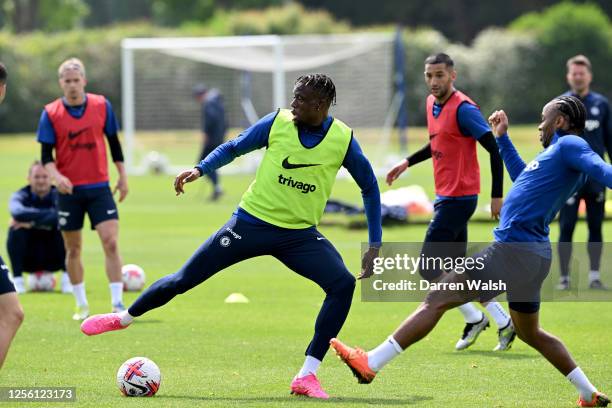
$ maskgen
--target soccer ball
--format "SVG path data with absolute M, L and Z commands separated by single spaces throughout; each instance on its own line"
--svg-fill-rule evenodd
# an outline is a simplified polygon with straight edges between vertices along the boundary
M 143 357 L 134 357 L 122 364 L 117 373 L 117 385 L 124 396 L 134 397 L 153 396 L 159 389 L 161 381 L 161 374 L 157 365 L 150 359 Z
M 122 267 L 122 276 L 124 291 L 139 291 L 143 289 L 145 285 L 145 275 L 144 271 L 140 266 L 133 264 L 127 264 Z
M 38 292 L 42 292 L 53 291 L 56 285 L 55 275 L 51 272 L 39 271 L 38 272 L 30 273 L 27 280 L 29 289 L 31 291 Z
M 154 174 L 164 174 L 168 173 L 170 165 L 168 158 L 164 155 L 156 151 L 150 151 L 144 158 L 144 168 L 148 171 Z

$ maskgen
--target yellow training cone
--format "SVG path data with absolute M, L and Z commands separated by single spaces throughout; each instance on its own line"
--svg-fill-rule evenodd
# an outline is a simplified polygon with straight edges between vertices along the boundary
M 227 303 L 249 303 L 249 300 L 246 296 L 241 293 L 232 293 L 226 298 L 224 302 Z

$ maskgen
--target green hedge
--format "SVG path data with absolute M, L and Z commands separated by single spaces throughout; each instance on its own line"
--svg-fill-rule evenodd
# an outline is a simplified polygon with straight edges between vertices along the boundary
M 409 120 L 412 125 L 425 124 L 424 105 L 427 92 L 423 79 L 423 62 L 427 55 L 441 51 L 447 52 L 455 59 L 458 76 L 457 86 L 473 97 L 480 105 L 485 114 L 501 106 L 508 111 L 514 124 L 538 122 L 542 104 L 568 89 L 565 80 L 565 61 L 574 54 L 583 53 L 593 61 L 595 80 L 592 88 L 606 95 L 612 94 L 612 77 L 606 72 L 612 64 L 612 23 L 597 5 L 562 3 L 539 13 L 530 13 L 518 19 L 507 28 L 488 29 L 480 33 L 470 46 L 451 44 L 441 33 L 428 29 L 404 30 L 407 64 Z M 161 28 L 145 23 L 118 26 L 107 29 L 81 30 L 49 35 L 38 33 L 17 36 L 0 32 L 0 57 L 9 67 L 9 90 L 6 103 L 0 106 L 0 132 L 30 132 L 35 131 L 42 107 L 60 94 L 55 70 L 61 61 L 72 56 L 80 57 L 88 68 L 89 91 L 106 94 L 120 114 L 120 41 L 126 37 L 235 35 L 250 34 L 289 34 L 346 32 L 351 29 L 347 23 L 336 21 L 327 13 L 307 11 L 295 3 L 260 11 L 218 12 L 203 25 L 191 23 L 176 29 Z M 370 27 L 372 31 L 392 31 L 392 27 Z
M 0 133 L 35 132 L 43 106 L 61 95 L 57 80 L 57 68 L 62 61 L 73 56 L 81 58 L 87 68 L 88 91 L 106 95 L 113 105 L 117 114 L 121 113 L 121 76 L 120 43 L 123 38 L 134 37 L 239 35 L 246 34 L 286 34 L 344 32 L 349 31 L 349 26 L 343 22 L 335 21 L 326 12 L 306 11 L 299 5 L 291 4 L 283 7 L 260 11 L 218 12 L 206 25 L 187 24 L 177 29 L 160 28 L 147 23 L 121 25 L 105 29 L 77 30 L 54 34 L 35 33 L 26 35 L 14 35 L 4 32 L 0 33 L 0 57 L 9 70 L 8 92 L 6 102 L 0 106 Z
M 542 106 L 549 100 L 567 90 L 565 76 L 567 59 L 577 54 L 586 54 L 593 64 L 594 72 L 593 89 L 607 96 L 612 95 L 612 77 L 607 72 L 612 63 L 612 25 L 604 12 L 597 5 L 563 2 L 540 13 L 530 13 L 516 20 L 507 29 L 499 28 L 485 30 L 478 35 L 470 46 L 451 44 L 440 33 L 430 30 L 406 30 L 404 37 L 407 53 L 407 74 L 409 85 L 410 124 L 425 125 L 424 103 L 427 92 L 423 78 L 423 61 L 427 55 L 440 51 L 447 52 L 455 61 L 458 74 L 457 87 L 472 96 L 481 107 L 483 113 L 487 114 L 495 109 L 504 108 L 509 114 L 513 123 L 534 123 L 539 121 Z

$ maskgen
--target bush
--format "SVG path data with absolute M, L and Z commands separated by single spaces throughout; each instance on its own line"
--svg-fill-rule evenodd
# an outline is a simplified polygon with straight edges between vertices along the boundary
M 88 80 L 87 91 L 104 94 L 111 102 L 119 118 L 121 111 L 121 39 L 128 37 L 199 36 L 257 34 L 292 34 L 341 32 L 350 29 L 346 23 L 335 21 L 327 12 L 305 11 L 302 6 L 291 4 L 284 7 L 276 7 L 261 11 L 217 12 L 213 18 L 206 23 L 189 23 L 178 29 L 160 28 L 147 23 L 114 26 L 110 28 L 89 30 L 75 30 L 54 34 L 38 33 L 15 35 L 0 31 L 0 54 L 9 71 L 7 102 L 0 106 L 0 133 L 35 132 L 43 106 L 61 95 L 57 80 L 57 68 L 63 60 L 75 56 L 83 60 L 86 67 Z
M 577 54 L 586 54 L 593 64 L 595 90 L 606 95 L 612 93 L 612 77 L 606 74 L 612 63 L 612 26 L 607 16 L 598 6 L 590 4 L 577 4 L 566 2 L 552 7 L 540 13 L 530 13 L 514 21 L 508 29 L 488 29 L 480 33 L 470 46 L 451 44 L 438 32 L 430 30 L 406 31 L 404 37 L 407 56 L 409 119 L 411 124 L 422 125 L 426 124 L 425 111 L 425 99 L 428 93 L 423 80 L 423 62 L 427 55 L 437 52 L 446 52 L 454 59 L 458 73 L 457 88 L 464 91 L 476 101 L 485 115 L 495 109 L 502 107 L 508 112 L 513 123 L 537 123 L 544 103 L 567 90 L 565 75 L 567 59 Z
M 434 52 L 448 52 L 455 60 L 458 73 L 457 87 L 473 97 L 485 115 L 494 109 L 502 107 L 509 112 L 513 123 L 537 122 L 543 104 L 566 89 L 565 76 L 565 60 L 578 53 L 586 54 L 593 62 L 595 78 L 594 86 L 597 91 L 609 95 L 612 91 L 612 77 L 605 72 L 612 63 L 612 24 L 599 7 L 589 4 L 562 3 L 539 13 L 530 13 L 518 19 L 507 29 L 488 29 L 479 34 L 471 46 L 452 44 L 439 32 L 429 29 L 404 30 L 409 121 L 411 125 L 425 125 L 425 99 L 428 93 L 423 78 L 423 60 Z M 347 32 L 351 27 L 322 11 L 306 11 L 299 5 L 291 3 L 284 6 L 257 11 L 218 11 L 205 23 L 188 23 L 177 29 L 162 28 L 143 23 L 93 30 L 78 30 L 51 35 L 39 33 L 17 36 L 0 32 L 0 53 L 9 70 L 9 90 L 6 103 L 0 106 L 0 132 L 31 132 L 36 129 L 40 113 L 44 105 L 60 95 L 56 71 L 61 61 L 74 55 L 83 59 L 88 71 L 89 91 L 102 93 L 108 97 L 119 115 L 121 110 L 120 90 L 120 41 L 127 37 L 198 36 L 256 34 L 293 34 Z M 391 31 L 392 27 L 372 27 L 371 30 Z
M 546 102 L 567 89 L 565 77 L 567 59 L 577 54 L 584 54 L 590 59 L 593 65 L 594 79 L 593 87 L 601 93 L 608 94 L 612 91 L 612 77 L 607 73 L 612 61 L 612 26 L 609 19 L 599 6 L 592 4 L 577 4 L 569 2 L 564 2 L 539 13 L 530 13 L 516 20 L 510 27 L 514 32 L 527 33 L 533 35 L 539 46 L 539 51 L 530 63 L 536 63 L 536 68 L 527 71 L 532 79 L 529 93 L 525 95 L 527 99 L 526 104 L 536 107 L 541 107 Z

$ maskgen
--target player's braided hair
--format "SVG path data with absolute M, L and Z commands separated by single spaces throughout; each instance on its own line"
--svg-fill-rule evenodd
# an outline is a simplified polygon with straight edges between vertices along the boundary
M 554 99 L 552 102 L 557 110 L 568 118 L 570 130 L 573 130 L 580 134 L 584 130 L 587 112 L 585 106 L 577 97 L 571 96 L 561 96 Z
M 304 75 L 297 78 L 295 85 L 299 85 L 306 86 L 314 90 L 319 94 L 321 98 L 327 100 L 330 106 L 336 104 L 336 89 L 334 84 L 331 78 L 324 74 L 307 74 L 309 75 Z
M 8 76 L 8 73 L 6 68 L 4 64 L 1 61 L 0 63 L 0 84 L 5 84 Z

